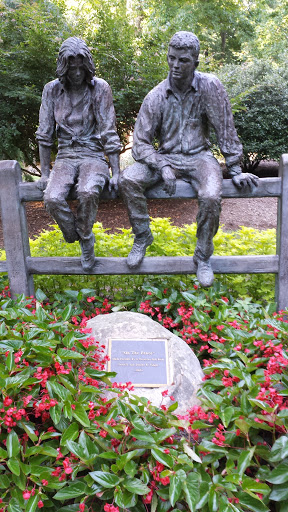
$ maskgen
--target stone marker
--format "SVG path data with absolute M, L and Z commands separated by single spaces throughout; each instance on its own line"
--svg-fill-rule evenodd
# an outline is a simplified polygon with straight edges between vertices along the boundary
M 137 340 L 152 339 L 157 343 L 157 339 L 167 339 L 169 375 L 170 385 L 156 388 L 146 387 L 135 387 L 131 394 L 147 397 L 155 406 L 165 405 L 170 406 L 173 402 L 168 398 L 172 395 L 179 404 L 177 411 L 178 414 L 183 414 L 192 406 L 198 404 L 196 393 L 204 376 L 199 361 L 189 346 L 180 338 L 172 333 L 155 321 L 143 314 L 130 312 L 119 312 L 106 315 L 100 315 L 88 321 L 87 327 L 92 328 L 92 334 L 105 348 L 108 355 L 108 349 L 109 339 L 114 338 L 131 340 L 135 339 L 135 351 L 137 351 Z M 168 397 L 162 397 L 162 391 L 168 389 Z

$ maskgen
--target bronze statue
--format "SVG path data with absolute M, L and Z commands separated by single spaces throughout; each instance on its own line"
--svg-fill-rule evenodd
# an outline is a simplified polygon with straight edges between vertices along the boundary
M 219 80 L 213 75 L 196 71 L 200 47 L 198 38 L 192 33 L 182 31 L 176 33 L 170 40 L 167 59 L 170 71 L 167 79 L 158 84 L 145 98 L 139 112 L 135 126 L 132 155 L 137 162 L 124 170 L 119 179 L 119 186 L 128 210 L 133 232 L 135 236 L 133 246 L 126 262 L 131 269 L 137 267 L 143 259 L 147 248 L 153 241 L 149 225 L 149 218 L 146 199 L 144 195 L 145 189 L 162 180 L 164 181 L 164 189 L 170 196 L 175 193 L 177 177 L 189 182 L 197 192 L 199 208 L 197 219 L 197 244 L 193 258 L 197 267 L 197 278 L 203 287 L 210 287 L 214 278 L 210 258 L 213 253 L 213 238 L 218 229 L 221 208 L 222 172 L 219 164 L 210 151 L 209 134 L 210 126 L 214 129 L 230 176 L 237 187 L 258 185 L 258 178 L 252 174 L 242 173 L 240 165 L 242 157 L 242 148 L 235 129 L 230 104 L 225 90 Z
M 107 82 L 94 76 L 95 68 L 91 54 L 85 42 L 76 37 L 71 37 L 63 42 L 59 51 L 56 74 L 59 78 L 46 84 L 44 88 L 39 118 L 39 127 L 36 134 L 39 145 L 40 160 L 42 177 L 38 182 L 38 187 L 44 191 L 44 204 L 61 229 L 66 242 L 72 243 L 76 241 L 80 242 L 82 252 L 81 261 L 84 270 L 88 271 L 93 267 L 95 259 L 94 250 L 95 239 L 92 230 L 96 216 L 100 194 L 105 184 L 109 181 L 109 190 L 117 190 L 118 186 L 120 141 L 116 131 L 114 110 L 111 90 Z M 75 216 L 66 201 L 67 196 L 74 185 L 78 202 L 77 216 Z M 50 169 L 51 148 L 55 130 L 58 141 L 58 152 L 51 174 Z M 108 159 L 113 173 L 110 179 L 109 166 L 105 157 Z

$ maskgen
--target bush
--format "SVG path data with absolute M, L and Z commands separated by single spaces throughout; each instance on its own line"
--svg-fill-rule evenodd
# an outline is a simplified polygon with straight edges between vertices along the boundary
M 79 291 L 79 300 L 73 301 L 68 294 L 48 300 L 40 290 L 34 300 L 20 297 L 15 304 L 7 295 L 7 289 L 1 292 L 0 365 L 0 425 L 0 495 L 2 512 L 33 512 L 39 508 L 53 512 L 123 511 L 140 512 L 165 512 L 169 510 L 214 512 L 284 512 L 288 497 L 287 482 L 288 440 L 287 389 L 287 324 L 280 315 L 274 315 L 248 300 L 238 301 L 222 296 L 219 287 L 206 291 L 197 288 L 159 289 L 150 286 L 139 309 L 179 334 L 195 347 L 204 365 L 205 381 L 199 393 L 201 403 L 181 417 L 177 416 L 177 405 L 170 396 L 172 405 L 156 408 L 143 398 L 127 395 L 131 384 L 110 386 L 109 375 L 103 369 L 104 360 L 97 343 L 90 335 L 86 326 L 87 317 L 110 312 L 112 307 L 107 300 L 100 303 L 91 295 Z M 108 400 L 102 395 L 107 389 L 115 392 L 115 397 Z
M 237 110 L 234 115 L 235 125 L 244 148 L 244 169 L 251 171 L 257 166 L 261 160 L 279 160 L 281 155 L 287 151 L 287 136 L 288 120 L 287 116 L 288 100 L 287 75 L 287 65 L 278 65 L 265 61 L 260 60 L 237 65 L 226 65 L 217 74 L 225 86 L 231 99 L 243 94 L 241 103 L 243 108 Z
M 147 279 L 159 283 L 165 279 L 169 286 L 176 286 L 180 279 L 185 282 L 194 284 L 195 276 L 153 276 L 113 276 L 50 276 L 35 276 L 36 285 L 49 294 L 55 292 L 61 292 L 68 288 L 92 288 L 96 290 L 96 294 L 108 295 L 115 298 L 122 297 L 125 290 L 126 297 L 130 295 L 135 288 L 139 288 Z M 214 239 L 215 255 L 252 255 L 275 254 L 275 229 L 263 231 L 242 226 L 237 232 L 225 232 L 220 228 Z M 147 256 L 192 256 L 196 243 L 196 224 L 179 227 L 172 225 L 169 219 L 159 218 L 151 220 L 151 227 L 155 241 L 147 250 Z M 222 283 L 240 297 L 250 295 L 254 301 L 263 301 L 270 302 L 274 300 L 274 275 L 218 275 L 216 278 L 218 282 Z M 100 223 L 95 223 L 93 230 L 96 239 L 95 246 L 96 257 L 115 256 L 126 257 L 131 249 L 133 241 L 130 229 L 121 229 L 111 235 Z M 81 255 L 79 243 L 71 244 L 66 244 L 58 226 L 52 231 L 44 231 L 38 238 L 30 241 L 32 256 L 38 257 L 55 256 L 62 256 L 69 257 Z M 6 254 L 2 251 L 2 260 Z

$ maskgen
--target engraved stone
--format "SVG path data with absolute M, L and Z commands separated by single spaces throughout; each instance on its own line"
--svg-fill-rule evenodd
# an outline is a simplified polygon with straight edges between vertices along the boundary
M 167 339 L 167 356 L 169 371 L 169 378 L 168 385 L 164 385 L 156 388 L 144 387 L 135 387 L 131 394 L 145 397 L 149 399 L 153 405 L 158 406 L 162 405 L 170 406 L 174 401 L 170 399 L 172 395 L 179 405 L 177 411 L 178 414 L 183 414 L 194 405 L 199 403 L 197 399 L 196 394 L 204 375 L 199 362 L 192 350 L 183 340 L 169 331 L 157 322 L 143 314 L 131 312 L 118 312 L 105 315 L 100 315 L 92 319 L 87 322 L 87 327 L 92 329 L 92 334 L 100 345 L 104 346 L 103 350 L 108 356 L 109 350 L 109 339 L 127 339 L 134 340 L 134 352 L 139 351 L 139 342 L 136 340 L 153 339 Z M 167 396 L 163 397 L 161 392 L 168 390 Z M 116 381 L 121 381 L 116 378 Z

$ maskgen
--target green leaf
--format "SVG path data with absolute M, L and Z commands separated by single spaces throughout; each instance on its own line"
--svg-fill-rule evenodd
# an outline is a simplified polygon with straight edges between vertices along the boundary
M 132 460 L 130 460 L 124 467 L 124 469 L 125 473 L 133 478 L 137 472 L 138 471 L 138 467 L 136 463 Z
M 12 429 L 8 435 L 7 438 L 6 447 L 8 455 L 9 458 L 17 456 L 20 451 L 20 446 L 19 439 L 17 435 L 13 429 Z
M 187 479 L 182 482 L 182 486 L 187 502 L 187 503 L 191 512 L 194 512 L 199 498 L 199 478 L 197 474 L 195 473 L 189 473 L 186 478 Z
M 273 486 L 273 489 L 269 497 L 270 500 L 279 502 L 280 501 L 287 501 L 288 499 L 288 487 L 286 483 L 284 483 L 282 484 Z
M 157 444 L 163 441 L 171 436 L 175 434 L 176 430 L 174 427 L 173 428 L 165 429 L 163 429 L 153 435 L 156 445 Z
M 39 499 L 39 495 L 37 492 L 35 495 L 30 497 L 27 503 L 25 510 L 25 512 L 35 512 L 36 509 L 38 504 Z
M 8 512 L 23 512 L 23 510 L 19 502 L 16 498 L 11 498 L 10 502 L 9 500 Z
M 95 472 L 90 472 L 89 474 L 93 479 L 94 480 L 105 488 L 113 488 L 121 482 L 122 480 L 117 476 L 108 472 L 100 471 L 93 471 Z
M 145 495 L 149 493 L 150 491 L 149 487 L 140 480 L 140 479 L 135 478 L 133 479 L 127 479 L 123 480 L 122 484 L 129 492 L 134 493 L 140 495 Z
M 39 288 L 38 288 L 35 295 L 37 300 L 37 301 L 42 302 L 45 300 L 47 300 L 47 297 L 43 291 Z
M 71 303 L 66 307 L 65 308 L 61 314 L 63 321 L 67 321 L 70 317 L 73 310 L 73 307 Z
M 81 360 L 85 357 L 83 355 L 78 352 L 67 349 L 63 349 L 59 348 L 57 352 L 57 354 L 61 359 L 62 361 L 75 360 Z
M 270 493 L 270 487 L 266 484 L 262 482 L 258 482 L 253 478 L 248 477 L 244 477 L 242 481 L 242 489 L 245 491 L 249 491 L 255 493 L 260 493 L 266 495 Z
M 60 397 L 61 401 L 66 402 L 64 401 L 71 400 L 73 398 L 71 393 L 65 387 L 58 383 L 54 381 L 50 380 L 51 381 L 47 381 L 46 386 L 49 394 L 51 398 L 54 398 L 56 394 L 56 396 Z
M 153 438 L 148 432 L 147 434 L 144 430 L 132 429 L 131 433 L 130 433 L 132 437 L 134 437 L 137 439 L 144 441 L 148 443 L 155 444 L 154 436 Z
M 93 442 L 87 434 L 83 431 L 82 431 L 79 437 L 79 445 L 84 449 L 88 456 L 90 456 L 90 459 L 92 459 L 99 454 L 99 450 L 97 445 L 93 443 Z
M 72 454 L 73 453 L 77 457 L 85 462 L 87 462 L 89 457 L 87 453 L 78 443 L 71 441 L 67 441 L 66 444 L 66 446 Z
M 67 486 L 66 486 L 55 494 L 53 498 L 57 500 L 66 500 L 78 497 L 84 494 L 89 491 L 88 490 L 87 485 L 83 482 L 77 480 L 71 483 L 71 485 Z
M 255 445 L 251 450 L 247 451 L 243 451 L 239 457 L 238 462 L 237 469 L 238 467 L 238 473 L 239 475 L 243 475 L 246 469 L 249 465 L 254 454 L 256 447 Z
M 144 452 L 144 450 L 133 450 L 117 457 L 117 465 L 120 470 L 124 468 L 128 461 L 135 457 L 142 455 Z
M 126 510 L 131 508 L 135 506 L 137 502 L 137 495 L 129 492 L 128 491 L 124 489 L 124 490 L 118 488 L 116 489 L 115 490 L 115 495 L 114 493 L 115 502 L 119 507 Z
M 10 389 L 11 388 L 19 388 L 27 381 L 30 376 L 30 369 L 28 368 L 18 373 L 9 378 L 6 379 L 6 390 Z
M 9 351 L 9 353 L 6 359 L 6 366 L 10 372 L 11 372 L 15 365 L 14 356 L 13 351 Z
M 169 498 L 172 506 L 173 508 L 176 502 L 179 498 L 181 494 L 182 486 L 182 480 L 179 476 L 175 474 L 176 475 L 171 475 L 170 479 L 169 494 Z
M 219 405 L 222 403 L 223 399 L 221 396 L 214 393 L 202 387 L 201 389 L 201 393 L 214 405 Z
M 234 414 L 234 408 L 231 406 L 227 406 L 229 407 L 224 407 L 224 408 L 219 414 L 219 415 L 226 429 L 227 428 Z
M 24 430 L 31 440 L 32 442 L 36 442 L 38 439 L 37 435 L 35 434 L 35 430 L 32 423 L 30 424 L 26 422 L 22 421 L 21 420 L 21 424 Z
M 173 466 L 173 458 L 168 454 L 163 453 L 159 448 L 152 448 L 151 451 L 152 456 L 159 462 L 170 468 L 174 467 Z
M 20 476 L 20 471 L 19 460 L 15 458 L 10 458 L 9 460 L 8 458 L 7 464 L 11 472 L 17 476 Z
M 187 443 L 183 443 L 183 449 L 186 454 L 193 460 L 197 462 L 202 463 L 202 461 L 200 457 L 191 449 Z
M 67 441 L 73 441 L 78 437 L 79 431 L 79 427 L 77 423 L 74 422 L 65 430 L 64 431 L 61 438 L 61 445 L 65 445 Z
M 72 348 L 74 344 L 75 340 L 75 336 L 73 331 L 72 331 L 68 333 L 62 340 L 63 345 L 69 348 Z
M 56 404 L 53 408 L 52 406 L 49 411 L 51 418 L 55 425 L 59 424 L 61 418 L 62 412 L 62 407 L 60 404 Z
M 267 481 L 274 484 L 281 484 L 288 481 L 288 463 L 283 463 L 278 466 L 274 469 L 272 471 L 266 478 Z
M 90 421 L 86 412 L 84 408 L 81 404 L 77 403 L 76 402 L 75 409 L 72 410 L 72 414 L 74 418 L 78 420 L 84 427 L 90 427 Z
M 276 440 L 271 450 L 271 455 L 269 460 L 273 462 L 279 461 L 284 459 L 284 458 L 288 456 L 288 437 L 286 436 L 281 436 L 280 438 Z
M 269 510 L 263 502 L 253 497 L 248 494 L 242 492 L 237 495 L 239 499 L 240 504 L 246 507 L 253 512 L 269 512 Z
M 7 451 L 5 450 L 1 447 L 0 448 L 0 460 L 5 459 L 8 457 Z

